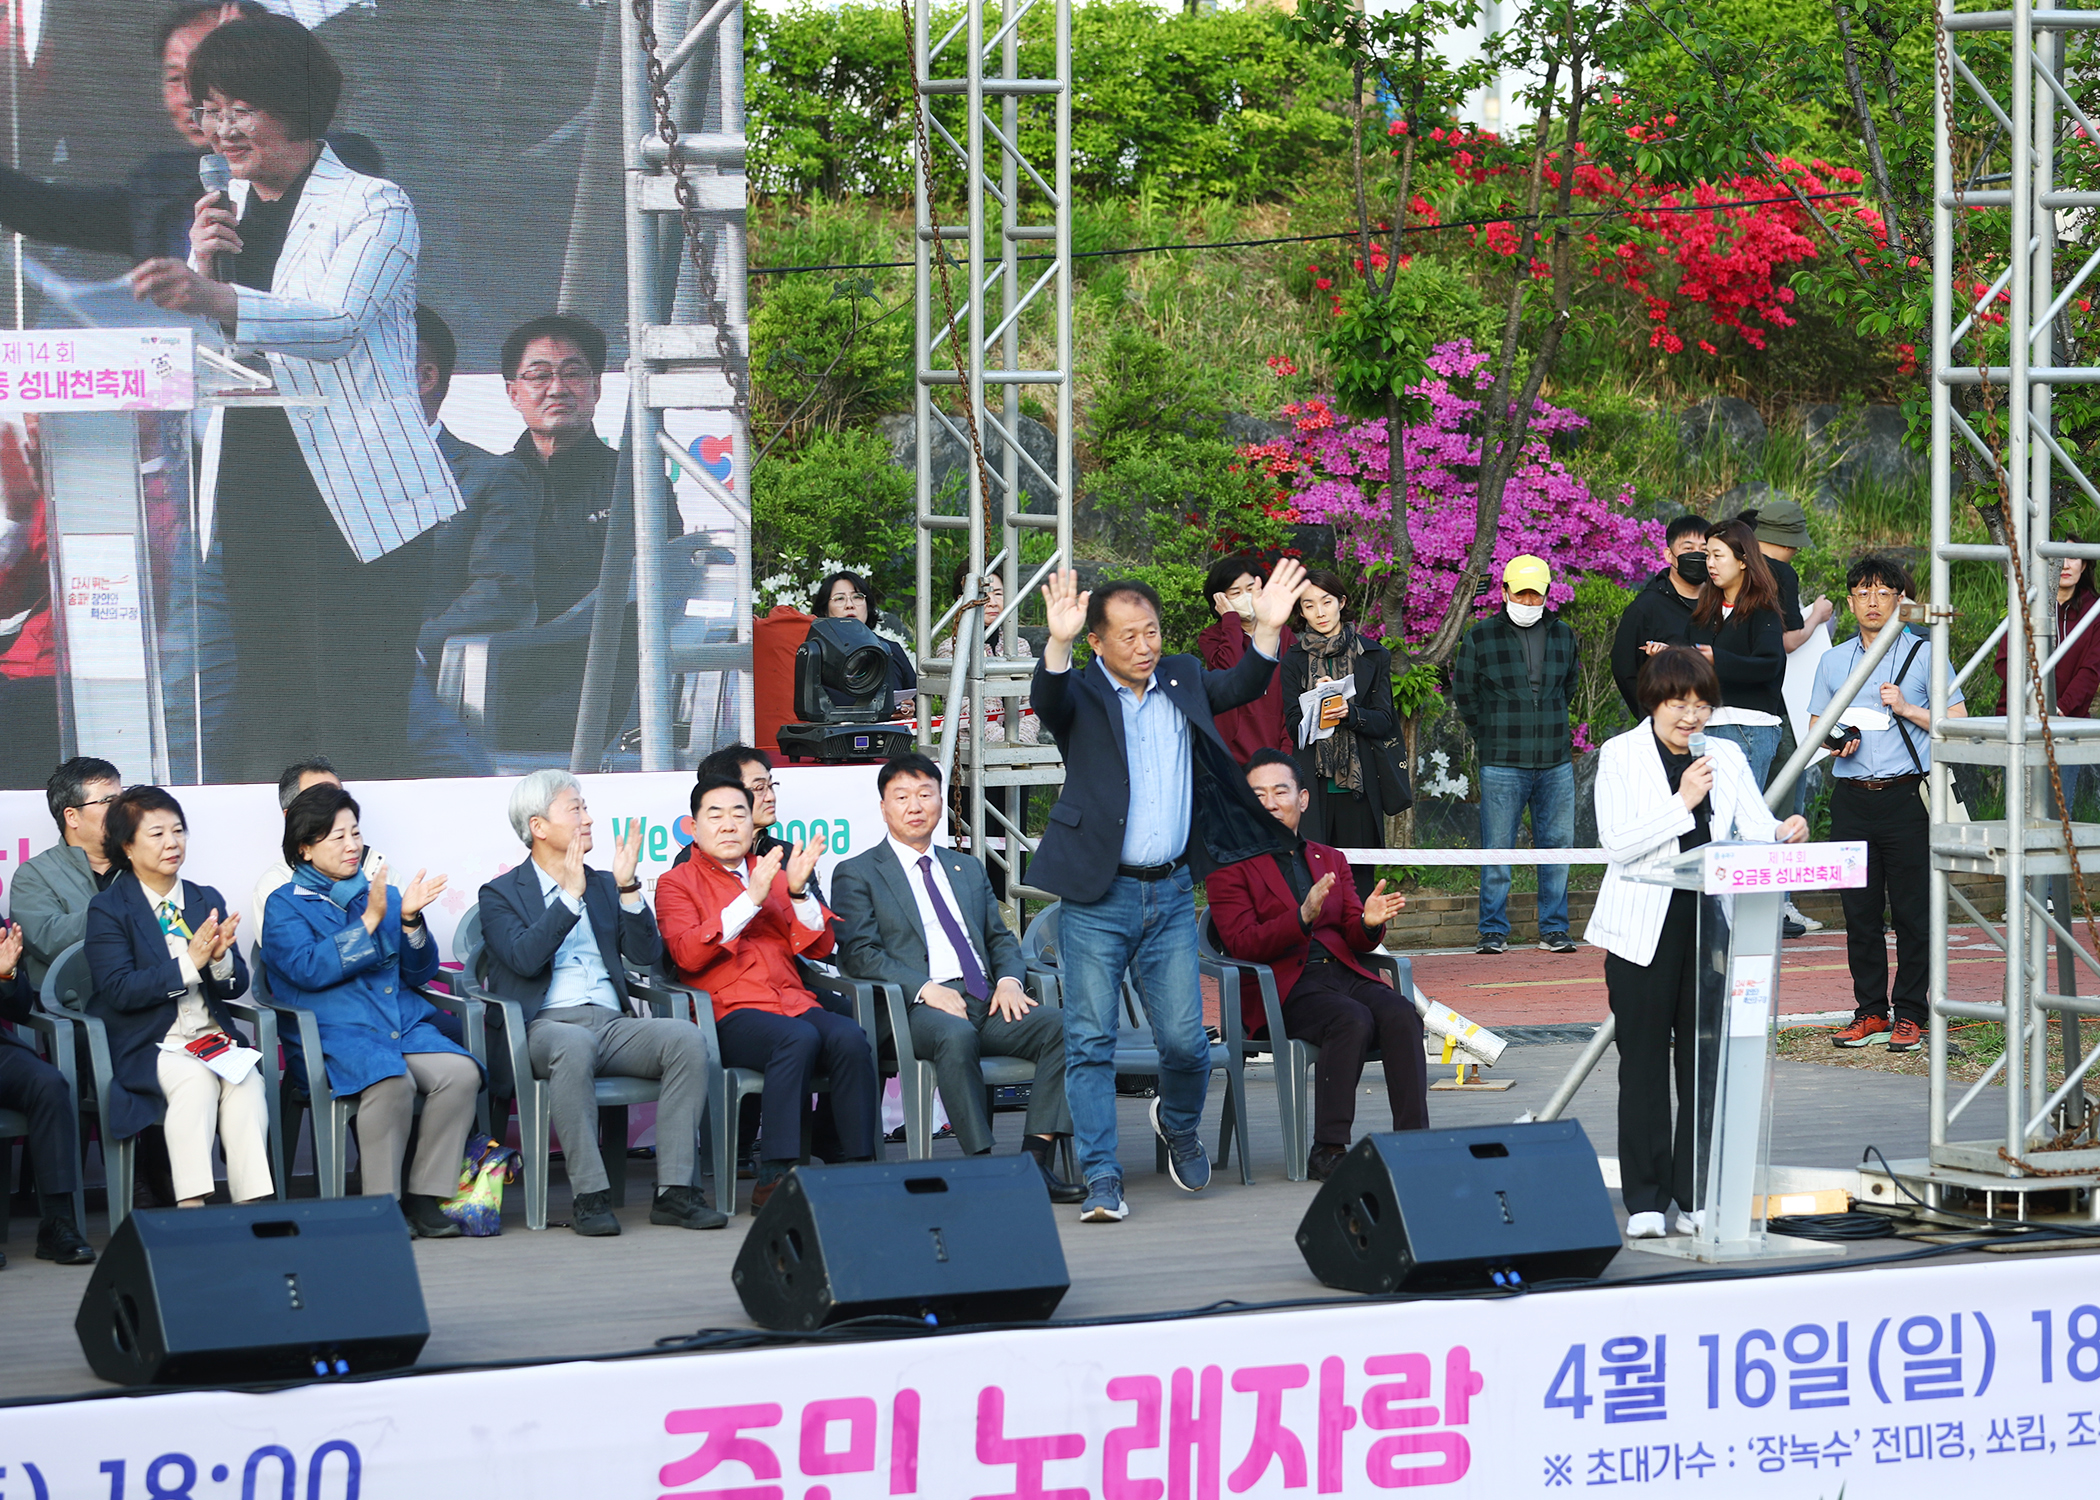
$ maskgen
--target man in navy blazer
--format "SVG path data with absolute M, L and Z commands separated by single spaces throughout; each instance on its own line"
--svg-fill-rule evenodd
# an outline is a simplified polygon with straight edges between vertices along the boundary
M 1122 580 L 1082 594 L 1072 571 L 1057 573 L 1043 589 L 1050 635 L 1030 688 L 1034 711 L 1059 744 L 1067 775 L 1028 871 L 1029 882 L 1060 896 L 1059 943 L 1065 983 L 1064 1020 L 1068 1096 L 1087 1194 L 1080 1216 L 1086 1222 L 1116 1222 L 1127 1216 L 1118 1161 L 1113 1064 L 1123 973 L 1132 966 L 1157 1044 L 1161 1072 L 1151 1122 L 1168 1149 L 1170 1175 L 1187 1192 L 1207 1187 L 1211 1165 L 1197 1135 L 1211 1070 L 1197 971 L 1193 884 L 1217 868 L 1279 849 L 1276 825 L 1249 789 L 1213 717 L 1260 698 L 1274 674 L 1281 630 L 1304 586 L 1305 568 L 1285 557 L 1256 595 L 1252 650 L 1227 672 L 1210 672 L 1194 655 L 1162 655 L 1159 597 L 1145 584 Z M 1083 629 L 1094 657 L 1083 669 L 1072 668 L 1072 645 Z
M 703 1204 L 695 1181 L 697 1125 L 707 1096 L 707 1052 L 699 1029 L 689 1022 L 635 1013 L 624 973 L 629 964 L 645 970 L 659 961 L 663 947 L 655 920 L 639 893 L 640 822 L 617 848 L 613 873 L 586 868 L 582 856 L 592 848 L 592 824 L 579 782 L 566 771 L 540 770 L 520 779 L 508 807 L 513 828 L 531 851 L 528 860 L 482 887 L 478 896 L 491 992 L 523 1006 L 532 1068 L 549 1082 L 553 1128 L 562 1141 L 573 1195 L 572 1228 L 586 1236 L 617 1235 L 608 1174 L 599 1149 L 595 1076 L 608 1074 L 661 1080 L 657 1112 L 657 1191 L 649 1222 L 694 1229 L 721 1228 L 727 1217 Z
M 35 1168 L 41 1211 L 36 1250 L 37 1257 L 67 1265 L 92 1264 L 95 1254 L 74 1223 L 72 1196 L 77 1185 L 75 1142 L 76 1116 L 72 1092 L 58 1068 L 38 1057 L 8 1026 L 0 1025 L 0 1107 L 19 1111 L 28 1118 L 28 1155 Z M 35 1009 L 35 990 L 21 970 L 25 955 L 21 925 L 0 921 L 0 1022 L 25 1023 Z
M 1021 946 L 1000 915 L 987 872 L 979 860 L 931 842 L 943 808 L 941 772 L 930 758 L 913 752 L 890 759 L 876 782 L 888 838 L 837 867 L 832 891 L 841 930 L 841 964 L 849 974 L 897 985 L 904 993 L 912 1051 L 934 1067 L 942 1100 L 964 1154 L 988 1154 L 994 1145 L 979 1058 L 984 1055 L 1018 1057 L 1035 1064 L 1023 1146 L 1036 1161 L 1053 1202 L 1079 1203 L 1085 1190 L 1056 1178 L 1050 1162 L 1058 1137 L 1072 1133 L 1064 1086 L 1064 1047 L 1060 1017 L 1027 995 Z

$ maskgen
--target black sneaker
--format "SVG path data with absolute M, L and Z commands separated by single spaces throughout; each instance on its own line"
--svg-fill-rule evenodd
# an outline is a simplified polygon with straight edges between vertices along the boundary
M 1808 930 L 1806 926 L 1789 918 L 1783 918 L 1782 929 L 1784 939 L 1795 939 L 1805 936 Z
M 609 1189 L 596 1192 L 576 1195 L 572 1205 L 571 1229 L 577 1234 L 589 1237 L 605 1237 L 618 1236 L 621 1232 L 621 1226 L 611 1210 L 611 1195 Z
M 461 1237 L 463 1232 L 458 1224 L 444 1213 L 438 1199 L 430 1195 L 404 1193 L 400 1200 L 400 1209 L 413 1237 L 417 1238 L 443 1239 Z
M 1347 1147 L 1329 1144 L 1316 1144 L 1310 1152 L 1307 1167 L 1309 1179 L 1318 1182 L 1328 1181 L 1347 1154 Z
M 52 1214 L 42 1218 L 37 1234 L 36 1257 L 63 1265 L 90 1265 L 96 1260 L 95 1253 L 68 1216 Z
M 1483 955 L 1499 955 L 1505 953 L 1507 948 L 1506 938 L 1501 936 L 1484 936 L 1480 938 L 1475 953 Z
M 656 1193 L 649 1216 L 649 1223 L 695 1230 L 721 1229 L 728 1223 L 728 1216 L 707 1206 L 702 1199 L 697 1188 L 689 1185 L 675 1185 L 662 1188 Z
M 1542 935 L 1538 945 L 1539 950 L 1562 954 L 1580 952 L 1580 945 L 1566 932 Z

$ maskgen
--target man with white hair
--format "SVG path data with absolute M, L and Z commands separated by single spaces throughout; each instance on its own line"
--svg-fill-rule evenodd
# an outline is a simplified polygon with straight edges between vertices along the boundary
M 684 1021 L 647 1015 L 629 995 L 624 971 L 656 964 L 663 948 L 636 871 L 642 842 L 639 818 L 617 849 L 612 873 L 587 868 L 583 857 L 593 847 L 592 823 L 579 782 L 564 770 L 540 770 L 520 779 L 509 802 L 511 825 L 530 851 L 530 859 L 481 887 L 479 901 L 491 991 L 523 1006 L 531 1065 L 551 1085 L 553 1126 L 563 1145 L 573 1195 L 572 1228 L 586 1236 L 618 1235 L 622 1228 L 612 1212 L 609 1178 L 599 1149 L 594 1077 L 607 1074 L 661 1080 L 657 1112 L 657 1187 L 649 1222 L 693 1229 L 721 1228 L 727 1217 L 705 1205 L 695 1182 L 697 1125 L 706 1100 L 707 1052 L 698 1027 Z

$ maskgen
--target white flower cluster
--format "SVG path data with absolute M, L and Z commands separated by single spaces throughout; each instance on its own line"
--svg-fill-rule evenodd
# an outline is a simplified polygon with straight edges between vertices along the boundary
M 1469 792 L 1468 778 L 1450 775 L 1450 757 L 1444 750 L 1431 750 L 1428 757 L 1431 774 L 1422 780 L 1419 789 L 1426 795 L 1450 797 L 1463 800 Z
M 753 583 L 753 601 L 755 613 L 763 615 L 779 604 L 786 604 L 803 611 L 809 611 L 815 589 L 824 578 L 836 572 L 851 571 L 866 577 L 873 571 L 865 566 L 832 559 L 825 559 L 809 566 L 808 571 L 788 567 Z

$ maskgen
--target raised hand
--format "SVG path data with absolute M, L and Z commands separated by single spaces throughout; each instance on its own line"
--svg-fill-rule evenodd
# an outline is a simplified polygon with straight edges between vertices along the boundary
M 1326 900 L 1335 883 L 1336 877 L 1331 873 L 1321 877 L 1311 888 L 1301 905 L 1300 912 L 1302 923 L 1309 928 L 1316 923 Z
M 365 871 L 368 883 L 367 905 L 362 919 L 368 933 L 376 933 L 386 914 L 388 903 L 387 867 L 383 857 L 373 857 Z
M 23 935 L 19 924 L 7 923 L 0 930 L 0 977 L 11 979 L 15 976 L 24 945 Z
M 807 894 L 808 886 L 819 859 L 827 848 L 825 827 L 820 822 L 812 830 L 810 840 L 795 848 L 787 863 L 788 887 L 791 895 L 798 893 Z
M 1054 671 L 1062 671 L 1069 665 L 1072 644 L 1083 632 L 1090 593 L 1079 589 L 1076 571 L 1068 569 L 1054 572 L 1041 589 L 1049 632 L 1044 654 L 1045 665 Z
M 557 879 L 563 891 L 580 900 L 584 897 L 586 869 L 581 838 L 572 836 L 569 846 L 564 852 L 557 873 Z
M 770 892 L 774 880 L 779 874 L 783 866 L 783 850 L 776 847 L 754 863 L 749 878 L 747 888 L 749 896 L 755 906 L 763 906 Z
M 194 929 L 188 945 L 188 954 L 194 966 L 200 971 L 207 969 L 216 957 L 215 945 L 219 927 L 218 912 L 213 908 L 204 922 Z
M 443 874 L 428 878 L 425 870 L 419 869 L 414 878 L 404 890 L 401 901 L 401 916 L 404 921 L 413 918 L 446 889 L 449 878 Z
M 219 925 L 212 956 L 215 963 L 235 946 L 240 917 L 239 912 L 231 912 Z
M 621 840 L 616 849 L 614 867 L 615 883 L 623 888 L 633 884 L 642 848 L 643 820 L 638 817 L 629 819 L 627 834 Z
M 1306 568 L 1293 557 L 1280 558 L 1254 598 L 1254 639 L 1257 649 L 1272 657 L 1276 654 L 1282 628 L 1295 608 L 1306 584 Z
M 1380 880 L 1364 901 L 1362 919 L 1366 929 L 1379 928 L 1406 906 L 1405 896 L 1397 892 L 1385 893 L 1385 882 Z

